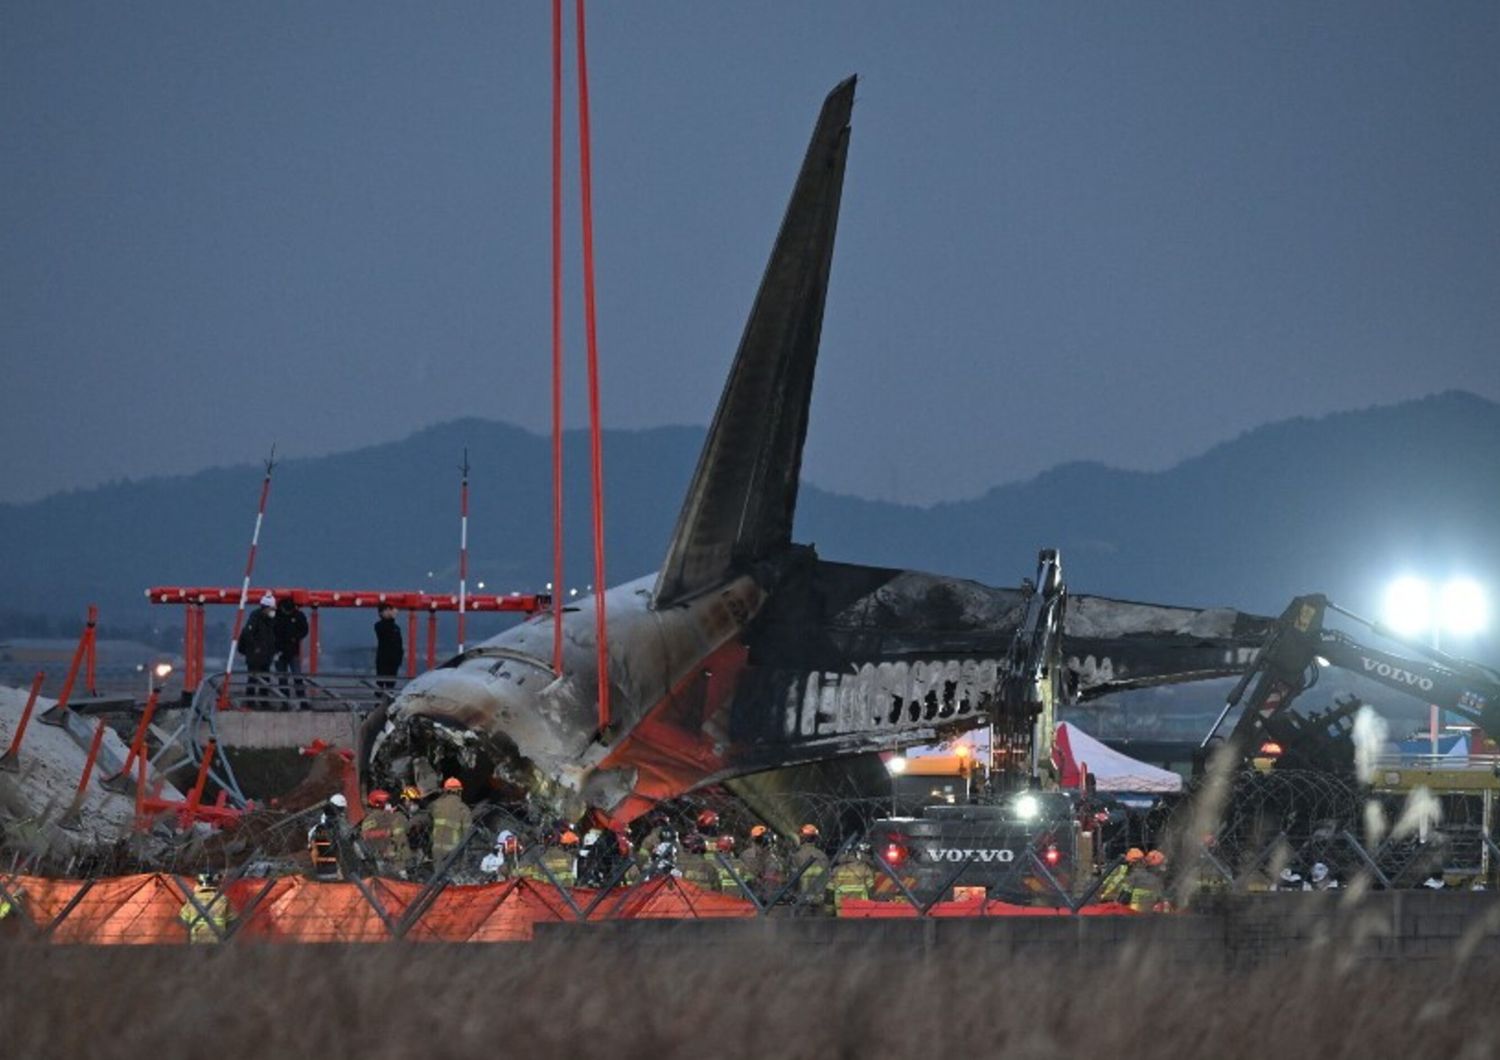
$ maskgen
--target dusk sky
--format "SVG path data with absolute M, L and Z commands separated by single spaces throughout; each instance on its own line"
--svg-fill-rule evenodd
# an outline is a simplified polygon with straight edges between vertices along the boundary
M 846 74 L 861 78 L 804 475 L 824 488 L 922 503 L 974 494 L 1067 460 L 1093 459 L 1128 468 L 1161 468 L 1268 420 L 1390 403 L 1457 387 L 1500 401 L 1500 3 L 1304 3 L 594 3 L 589 20 L 603 409 L 608 427 L 709 421 L 822 96 Z M 548 430 L 549 5 L 534 3 L 7 3 L 0 12 L 0 502 L 99 482 L 259 460 L 274 442 L 285 455 L 313 455 L 397 438 L 433 422 L 475 414 Z M 584 424 L 579 276 L 569 272 L 570 425 Z M 570 256 L 578 245 L 576 191 L 566 200 Z

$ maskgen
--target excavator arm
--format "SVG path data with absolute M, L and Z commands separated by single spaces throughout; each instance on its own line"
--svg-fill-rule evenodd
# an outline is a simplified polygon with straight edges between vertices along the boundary
M 1340 745 L 1349 728 L 1346 723 L 1359 701 L 1346 702 L 1325 715 L 1301 715 L 1292 706 L 1297 697 L 1313 685 L 1321 668 L 1330 667 L 1361 675 L 1395 691 L 1412 696 L 1465 719 L 1491 734 L 1500 733 L 1500 673 L 1480 663 L 1461 659 L 1406 640 L 1390 630 L 1331 603 L 1319 593 L 1294 598 L 1268 635 L 1257 657 L 1226 700 L 1225 707 L 1202 744 L 1207 748 L 1233 708 L 1243 702 L 1244 708 L 1228 739 L 1241 759 L 1254 753 L 1265 741 L 1297 745 L 1295 757 L 1309 765 L 1330 765 L 1350 756 Z M 1412 651 L 1412 656 L 1371 648 L 1343 631 L 1325 628 L 1324 620 L 1331 610 Z

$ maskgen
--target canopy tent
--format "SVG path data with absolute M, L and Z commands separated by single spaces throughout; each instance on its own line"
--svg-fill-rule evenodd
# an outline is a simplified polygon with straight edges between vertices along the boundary
M 1102 792 L 1125 793 L 1158 793 L 1177 792 L 1182 789 L 1182 777 L 1176 773 L 1138 761 L 1109 747 L 1070 723 L 1062 722 L 1057 726 L 1054 744 L 1053 761 L 1063 786 L 1073 788 L 1081 786 L 1083 768 L 1095 776 L 1097 789 Z

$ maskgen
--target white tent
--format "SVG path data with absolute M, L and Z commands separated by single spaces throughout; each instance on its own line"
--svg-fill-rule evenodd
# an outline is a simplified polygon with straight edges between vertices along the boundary
M 1064 722 L 1057 726 L 1053 756 L 1063 787 L 1080 787 L 1084 768 L 1096 777 L 1097 791 L 1116 793 L 1158 793 L 1177 792 L 1182 789 L 1182 777 L 1176 773 L 1138 761 L 1110 748 L 1070 723 Z

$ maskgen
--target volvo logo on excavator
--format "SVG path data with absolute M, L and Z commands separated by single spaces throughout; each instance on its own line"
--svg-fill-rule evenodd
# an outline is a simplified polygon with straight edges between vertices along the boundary
M 1387 662 L 1361 655 L 1364 670 L 1392 681 L 1397 681 L 1426 692 L 1433 690 L 1434 684 L 1432 679 L 1403 668 L 1397 667 Z
M 945 861 L 955 863 L 970 861 L 982 863 L 1009 863 L 1014 861 L 1015 857 L 1014 851 L 1007 849 L 936 848 L 929 852 L 933 861 Z

